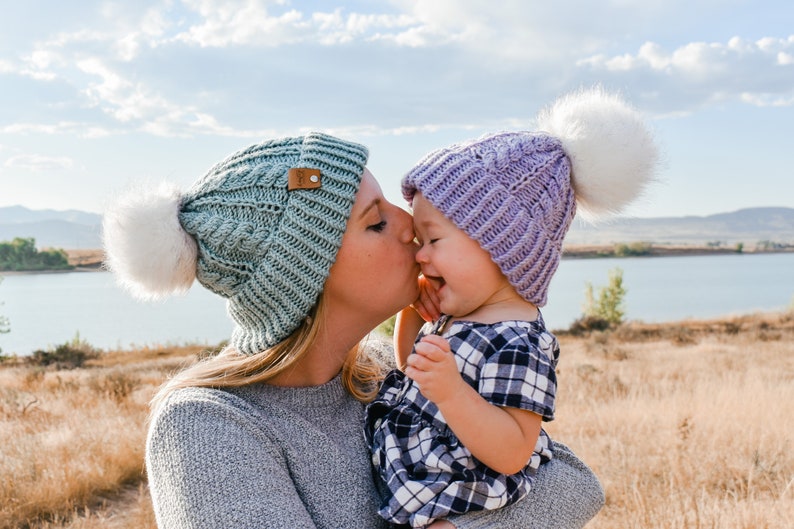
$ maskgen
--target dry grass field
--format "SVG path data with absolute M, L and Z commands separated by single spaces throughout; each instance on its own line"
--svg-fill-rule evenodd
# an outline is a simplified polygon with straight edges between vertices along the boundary
M 588 527 L 595 529 L 650 528 L 702 528 L 753 529 L 794 527 L 794 313 L 761 315 L 718 321 L 692 321 L 661 325 L 627 324 L 615 331 L 579 336 L 561 335 L 560 388 L 557 420 L 547 426 L 552 436 L 570 445 L 598 473 L 607 493 L 607 505 Z M 165 350 L 151 349 L 105 353 L 72 371 L 0 363 L 0 528 L 155 528 L 143 472 L 143 447 L 148 401 L 167 374 L 194 360 L 201 349 L 187 347 Z

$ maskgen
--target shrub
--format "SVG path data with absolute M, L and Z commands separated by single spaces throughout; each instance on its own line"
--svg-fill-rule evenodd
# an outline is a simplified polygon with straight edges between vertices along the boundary
M 569 333 L 575 336 L 580 336 L 588 333 L 592 331 L 603 331 L 607 330 L 611 327 L 611 323 L 602 318 L 595 316 L 583 315 L 572 323 L 568 330 Z
M 27 270 L 67 270 L 73 268 L 68 262 L 68 255 L 62 249 L 53 249 L 37 251 L 34 238 L 17 238 L 10 242 L 0 242 L 0 270 L 22 271 Z
M 57 346 L 53 349 L 49 350 L 36 350 L 28 359 L 29 365 L 48 366 L 54 366 L 58 369 L 72 369 L 80 367 L 88 360 L 99 357 L 99 351 L 85 341 L 80 339 L 78 334 L 72 341 Z
M 122 402 L 136 389 L 141 385 L 141 378 L 119 369 L 115 369 L 102 374 L 97 374 L 90 378 L 88 384 L 94 391 L 111 399 L 117 402 Z
M 607 286 L 599 288 L 597 298 L 594 294 L 593 284 L 586 282 L 585 303 L 583 307 L 585 317 L 603 320 L 611 325 L 618 325 L 622 323 L 625 315 L 624 302 L 626 291 L 623 285 L 623 270 L 618 267 L 609 271 L 609 281 Z
M 652 249 L 652 244 L 645 242 L 636 242 L 628 244 L 620 243 L 614 246 L 614 255 L 617 257 L 642 256 L 650 254 Z
M 393 336 L 396 318 L 396 314 L 380 324 L 376 329 L 377 332 L 389 338 Z

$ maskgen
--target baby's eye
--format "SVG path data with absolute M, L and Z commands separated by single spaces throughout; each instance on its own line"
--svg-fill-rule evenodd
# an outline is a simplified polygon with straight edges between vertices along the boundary
M 375 224 L 371 225 L 366 228 L 370 230 L 377 232 L 382 232 L 388 223 L 384 220 Z

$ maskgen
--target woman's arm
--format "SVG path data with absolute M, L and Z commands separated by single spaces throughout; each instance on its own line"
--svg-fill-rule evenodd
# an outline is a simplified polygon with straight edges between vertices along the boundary
M 514 474 L 526 466 L 536 445 L 541 428 L 541 416 L 530 411 L 520 409 L 495 406 L 487 401 L 461 377 L 448 341 L 438 335 L 427 335 L 415 348 L 416 354 L 411 357 L 406 374 L 415 380 L 424 396 L 436 404 L 444 417 L 447 424 L 464 446 L 479 460 L 495 471 L 506 474 Z
M 579 529 L 585 526 L 598 512 L 603 506 L 605 501 L 604 491 L 594 473 L 567 447 L 560 443 L 552 442 L 554 457 L 551 461 L 540 465 L 531 489 L 525 498 L 514 504 L 492 511 L 478 511 L 460 515 L 452 515 L 446 519 L 456 529 Z
M 159 529 L 181 529 L 301 527 L 311 528 L 316 526 L 295 489 L 294 484 L 276 447 L 269 446 L 261 432 L 255 432 L 238 411 L 210 398 L 166 402 L 151 424 L 147 444 L 147 474 Z

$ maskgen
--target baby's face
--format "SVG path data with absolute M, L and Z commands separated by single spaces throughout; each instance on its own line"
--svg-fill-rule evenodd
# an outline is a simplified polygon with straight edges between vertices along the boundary
M 439 295 L 441 312 L 457 317 L 464 317 L 494 302 L 505 288 L 512 292 L 512 287 L 488 253 L 475 241 L 437 210 L 421 193 L 417 193 L 413 200 L 414 229 L 421 247 L 416 256 L 416 260 L 421 266 L 423 274 Z

